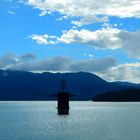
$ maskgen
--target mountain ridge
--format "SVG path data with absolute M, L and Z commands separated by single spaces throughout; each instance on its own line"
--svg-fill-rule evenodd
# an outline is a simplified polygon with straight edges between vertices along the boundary
M 98 94 L 105 92 L 109 92 L 128 88 L 128 86 L 121 85 L 114 82 L 108 82 L 106 81 L 94 74 L 86 72 L 68 73 L 53 73 L 49 72 L 39 73 L 35 73 L 22 71 L 4 70 L 0 70 L 0 100 L 53 100 L 57 99 L 55 98 L 50 95 L 55 94 L 59 91 L 60 81 L 63 79 L 65 79 L 67 83 L 67 88 L 68 92 L 69 92 L 76 95 L 73 99 L 74 100 L 91 100 Z

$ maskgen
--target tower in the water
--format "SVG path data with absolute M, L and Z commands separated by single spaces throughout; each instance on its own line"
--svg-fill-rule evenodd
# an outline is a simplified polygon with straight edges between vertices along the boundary
M 60 91 L 59 93 L 58 91 L 58 106 L 57 107 L 58 111 L 58 115 L 68 115 L 69 113 L 69 99 L 70 95 L 69 94 L 66 90 L 66 81 L 65 80 L 61 80 Z

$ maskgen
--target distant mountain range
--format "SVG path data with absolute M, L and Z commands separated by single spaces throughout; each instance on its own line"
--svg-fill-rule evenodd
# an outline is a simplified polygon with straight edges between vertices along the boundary
M 117 81 L 112 83 L 118 84 L 122 86 L 126 86 L 134 88 L 135 86 L 135 88 L 139 88 L 140 86 L 140 84 L 136 84 L 128 82 L 125 82 Z
M 67 91 L 76 96 L 71 98 L 73 99 L 71 100 L 91 100 L 96 96 L 102 93 L 120 90 L 125 89 L 132 87 L 136 88 L 140 88 L 139 84 L 126 83 L 122 82 L 108 82 L 93 74 L 84 72 L 72 73 L 51 73 L 47 72 L 41 73 L 35 73 L 20 71 L 15 71 L 5 70 L 7 71 L 0 70 L 0 100 L 53 100 L 57 99 L 51 95 L 58 93 L 56 92 L 59 92 L 60 84 L 61 79 L 65 79 L 67 83 Z

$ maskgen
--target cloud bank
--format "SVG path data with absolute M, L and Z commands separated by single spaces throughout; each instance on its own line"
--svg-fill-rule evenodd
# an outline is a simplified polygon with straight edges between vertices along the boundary
M 85 60 L 78 60 L 74 61 L 72 58 L 61 56 L 44 59 L 40 59 L 35 56 L 34 54 L 28 53 L 27 54 L 19 55 L 19 56 L 12 54 L 7 54 L 3 56 L 0 57 L 0 69 L 5 70 L 9 69 L 12 70 L 18 70 L 36 72 L 47 72 L 45 71 L 54 72 L 77 72 L 81 71 L 90 72 L 98 75 L 106 80 L 111 81 L 127 81 L 131 82 L 140 83 L 140 78 L 139 80 L 140 74 L 140 62 L 131 63 L 121 64 L 118 65 L 115 59 L 111 57 L 107 57 L 100 59 L 92 58 Z

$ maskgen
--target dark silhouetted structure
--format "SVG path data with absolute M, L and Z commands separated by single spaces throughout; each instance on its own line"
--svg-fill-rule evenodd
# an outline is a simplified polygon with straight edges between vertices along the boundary
M 66 81 L 65 80 L 61 80 L 60 91 L 58 94 L 58 108 L 57 106 L 58 110 L 58 114 L 61 115 L 68 115 L 69 113 L 69 98 L 70 96 L 68 92 L 66 92 Z

